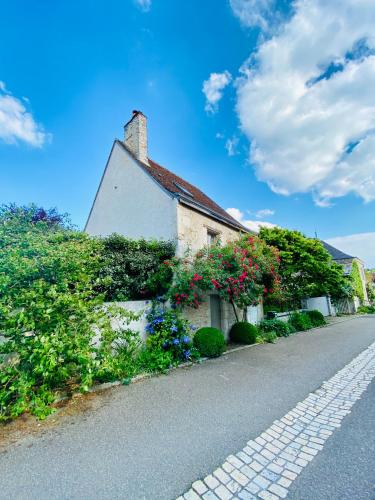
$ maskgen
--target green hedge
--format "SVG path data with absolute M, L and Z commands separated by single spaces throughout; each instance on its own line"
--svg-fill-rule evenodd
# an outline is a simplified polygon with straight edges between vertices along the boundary
M 289 322 L 296 331 L 304 331 L 309 329 L 313 327 L 310 317 L 305 313 L 293 312 L 289 318 Z
M 243 344 L 252 344 L 256 343 L 256 339 L 259 333 L 257 327 L 247 322 L 236 322 L 231 328 L 229 335 L 232 342 Z
M 266 333 L 270 332 L 274 332 L 279 337 L 284 336 L 285 338 L 296 331 L 292 324 L 278 319 L 272 319 L 270 320 L 264 320 L 260 323 L 259 327 L 262 332 Z
M 322 326 L 326 324 L 326 321 L 323 315 L 320 311 L 316 310 L 309 310 L 311 311 L 305 311 L 307 312 L 305 314 L 309 317 L 313 327 L 317 327 Z
M 106 301 L 119 301 L 148 299 L 165 293 L 172 278 L 172 272 L 168 270 L 168 274 L 160 275 L 160 264 L 174 256 L 175 252 L 175 244 L 169 241 L 151 241 L 143 239 L 133 240 L 117 234 L 114 234 L 101 239 L 102 247 L 102 263 L 99 275 L 100 280 L 105 283 L 99 290 L 104 293 Z
M 193 341 L 194 346 L 199 352 L 202 356 L 211 357 L 218 357 L 225 351 L 226 347 L 225 339 L 223 333 L 219 329 L 211 327 L 205 327 L 198 330 L 197 331 L 194 336 Z

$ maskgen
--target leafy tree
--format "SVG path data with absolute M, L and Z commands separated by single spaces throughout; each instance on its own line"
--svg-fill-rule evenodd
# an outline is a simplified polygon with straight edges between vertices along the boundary
M 301 232 L 280 228 L 268 228 L 262 227 L 258 236 L 269 245 L 276 247 L 279 251 L 281 260 L 279 272 L 281 277 L 283 291 L 288 303 L 297 304 L 302 298 L 320 296 L 328 294 L 335 298 L 348 295 L 352 293 L 349 280 L 345 277 L 342 267 L 334 262 L 319 240 L 305 237 Z
M 356 260 L 354 260 L 352 264 L 352 268 L 350 276 L 351 276 L 352 281 L 355 295 L 359 298 L 361 303 L 363 303 L 364 299 L 364 293 L 361 275 L 360 269 L 358 264 Z

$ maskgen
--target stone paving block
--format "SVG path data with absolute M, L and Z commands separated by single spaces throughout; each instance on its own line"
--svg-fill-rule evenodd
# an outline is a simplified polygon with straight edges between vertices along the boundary
M 268 469 L 277 474 L 280 474 L 282 472 L 283 468 L 275 463 L 272 463 L 268 465 L 267 468 Z
M 192 488 L 200 495 L 201 495 L 207 491 L 207 487 L 200 479 L 192 484 Z
M 231 463 L 235 468 L 239 468 L 245 464 L 235 456 L 231 455 L 228 457 L 227 458 L 227 462 Z
M 258 497 L 264 500 L 279 500 L 277 496 L 276 496 L 270 492 L 266 490 L 265 490 L 258 493 Z
M 249 464 L 252 460 L 252 458 L 247 455 L 244 451 L 241 451 L 237 453 L 237 457 L 241 459 L 245 464 Z
M 212 475 L 208 475 L 205 479 L 204 477 L 204 482 L 208 487 L 208 488 L 213 490 L 214 489 L 220 484 L 218 480 Z
M 249 483 L 249 478 L 244 475 L 244 474 L 237 470 L 235 470 L 231 473 L 231 477 L 242 486 L 244 486 Z
M 233 496 L 231 492 L 223 485 L 220 485 L 219 487 L 215 489 L 215 493 L 219 499 L 220 498 L 222 500 L 230 500 Z
M 277 481 L 279 477 L 279 474 L 277 474 L 267 469 L 265 469 L 259 474 L 261 475 L 270 481 L 273 482 Z
M 203 495 L 202 498 L 205 500 L 221 500 L 211 491 L 209 491 Z
M 237 496 L 239 499 L 244 500 L 256 500 L 256 496 L 255 496 L 249 492 L 245 490 L 242 490 Z
M 286 497 L 288 493 L 287 489 L 286 489 L 280 485 L 276 484 L 272 484 L 268 489 L 268 490 L 276 495 L 281 498 L 286 498 Z
M 261 488 L 265 489 L 272 483 L 261 475 L 259 475 L 254 478 L 253 482 L 259 486 Z
M 224 464 L 222 466 L 223 469 L 228 473 L 232 472 L 234 469 L 233 465 L 228 462 L 224 462 Z
M 226 484 L 230 481 L 231 478 L 230 477 L 225 471 L 220 468 L 219 468 L 215 470 L 213 474 L 221 483 Z
M 283 476 L 292 481 L 296 479 L 297 476 L 298 475 L 293 472 L 289 470 L 284 470 L 282 473 Z
M 200 500 L 200 496 L 191 489 L 186 493 L 185 494 L 183 498 L 186 500 Z
M 252 482 L 247 485 L 245 489 L 251 493 L 255 495 L 259 492 L 261 488 L 257 485 L 254 483 Z
M 295 461 L 295 464 L 301 467 L 303 467 L 307 466 L 309 462 L 308 461 L 301 458 L 297 458 Z
M 302 467 L 299 466 L 293 463 L 289 463 L 289 461 L 285 466 L 285 468 L 297 474 L 298 474 L 302 471 Z
M 250 465 L 250 466 L 255 472 L 259 472 L 263 469 L 263 465 L 262 465 L 258 462 L 254 460 Z
M 249 467 L 250 466 L 245 465 L 240 469 L 241 473 L 242 473 L 250 480 L 252 480 L 257 474 L 254 470 Z
M 277 484 L 278 484 L 288 489 L 292 482 L 291 480 L 286 478 L 287 477 L 282 477 L 278 480 Z
M 231 480 L 230 482 L 226 484 L 226 488 L 231 492 L 234 494 L 238 493 L 242 488 L 241 488 L 240 484 L 238 484 L 235 480 Z

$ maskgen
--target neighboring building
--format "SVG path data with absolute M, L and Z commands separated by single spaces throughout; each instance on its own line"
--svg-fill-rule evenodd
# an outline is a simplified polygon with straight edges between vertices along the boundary
M 242 233 L 250 232 L 210 198 L 197 188 L 158 164 L 149 158 L 147 144 L 147 118 L 139 111 L 133 111 L 133 116 L 125 126 L 124 140 L 115 140 L 113 145 L 84 230 L 89 234 L 103 236 L 116 233 L 135 239 L 139 238 L 171 240 L 177 242 L 177 255 L 182 255 L 188 249 L 194 252 L 218 239 L 225 243 L 236 238 Z M 219 327 L 226 331 L 231 322 L 232 312 L 213 294 L 207 302 L 198 311 L 194 311 L 193 321 L 199 325 L 211 325 Z
M 366 285 L 366 277 L 365 273 L 364 264 L 359 258 L 347 254 L 323 241 L 322 242 L 324 247 L 331 255 L 333 260 L 338 264 L 342 265 L 345 275 L 350 275 L 352 271 L 354 261 L 358 265 L 362 286 L 363 291 L 364 303 L 368 304 L 368 299 Z

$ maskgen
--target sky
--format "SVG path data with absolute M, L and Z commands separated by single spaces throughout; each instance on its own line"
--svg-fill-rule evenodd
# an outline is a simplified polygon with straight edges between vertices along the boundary
M 199 187 L 234 216 L 254 230 L 263 224 L 297 229 L 312 237 L 316 234 L 342 250 L 362 258 L 368 267 L 375 267 L 375 77 L 375 4 L 373 0 L 213 0 L 181 2 L 166 0 L 48 1 L 14 0 L 3 5 L 0 22 L 0 203 L 35 204 L 70 213 L 73 222 L 80 228 L 84 226 L 114 138 L 123 138 L 123 127 L 134 109 L 140 109 L 148 118 L 150 157 Z

